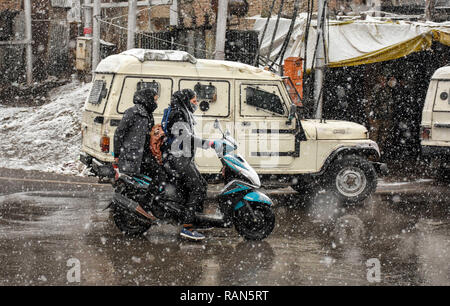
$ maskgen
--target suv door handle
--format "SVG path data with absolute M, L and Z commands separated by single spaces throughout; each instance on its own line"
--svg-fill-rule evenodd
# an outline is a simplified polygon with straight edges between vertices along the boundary
M 252 124 L 250 122 L 244 121 L 242 123 L 243 126 L 249 126 Z
M 434 126 L 434 127 L 439 128 L 450 128 L 450 124 L 439 123 L 435 123 Z
M 94 118 L 94 123 L 98 123 L 103 124 L 104 120 L 104 117 L 100 116 L 98 116 Z

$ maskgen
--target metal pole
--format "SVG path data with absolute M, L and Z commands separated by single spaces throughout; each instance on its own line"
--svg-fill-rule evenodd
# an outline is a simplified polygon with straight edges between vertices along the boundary
M 101 5 L 100 0 L 94 0 L 93 13 L 93 30 L 92 51 L 92 75 L 94 75 L 94 72 L 100 60 L 100 22 L 97 20 L 101 18 Z
M 26 46 L 26 68 L 27 84 L 31 84 L 33 82 L 32 69 L 33 71 L 32 58 L 32 33 L 31 10 L 31 0 L 24 0 L 25 22 L 25 39 L 27 43 Z
M 318 7 L 317 30 L 317 37 L 318 35 L 317 43 L 317 47 L 315 65 L 315 71 L 314 94 L 314 98 L 316 110 L 315 119 L 322 119 L 323 97 L 322 91 L 323 85 L 324 74 L 325 64 L 325 56 L 323 38 L 324 40 L 324 22 L 322 22 L 324 12 L 324 0 L 318 0 Z
M 225 60 L 225 50 L 226 28 L 227 24 L 228 6 L 228 0 L 219 0 L 218 5 L 217 23 L 216 28 L 216 36 L 215 59 L 218 60 Z
M 92 37 L 92 8 L 87 6 L 87 5 L 92 3 L 92 0 L 84 0 L 84 27 L 83 32 L 85 37 Z
M 154 27 L 153 27 L 151 15 L 152 15 L 152 8 L 151 3 L 148 8 L 148 31 L 151 33 L 155 32 L 154 31 Z M 170 19 L 170 16 L 169 17 Z
M 435 10 L 435 0 L 426 0 L 425 3 L 425 19 L 428 21 L 433 21 L 434 14 Z
M 173 0 L 172 3 L 172 5 L 170 7 L 170 26 L 178 26 L 178 4 L 177 0 Z
M 127 50 L 135 48 L 135 35 L 136 27 L 137 1 L 135 0 L 129 0 L 128 3 L 129 4 L 128 9 L 128 22 L 127 43 Z

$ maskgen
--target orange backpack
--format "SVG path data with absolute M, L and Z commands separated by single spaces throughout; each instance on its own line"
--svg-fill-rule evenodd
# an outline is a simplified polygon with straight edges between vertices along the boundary
M 162 156 L 161 145 L 164 143 L 165 139 L 165 134 L 162 128 L 161 124 L 155 124 L 152 129 L 150 133 L 150 149 L 153 155 L 162 166 Z

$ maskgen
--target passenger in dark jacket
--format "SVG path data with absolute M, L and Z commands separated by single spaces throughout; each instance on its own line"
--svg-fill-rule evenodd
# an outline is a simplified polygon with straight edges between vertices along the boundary
M 120 172 L 131 175 L 140 173 L 144 174 L 152 170 L 155 165 L 156 161 L 153 157 L 150 150 L 150 132 L 154 124 L 153 112 L 157 107 L 157 102 L 158 97 L 156 92 L 152 89 L 143 89 L 135 92 L 133 99 L 134 106 L 126 110 L 120 123 L 115 132 L 114 139 L 114 157 Z
M 186 211 L 185 223 L 181 231 L 180 235 L 189 239 L 198 240 L 204 239 L 203 235 L 193 230 L 193 224 L 196 210 L 198 212 L 203 211 L 203 202 L 206 197 L 207 187 L 207 183 L 198 170 L 194 162 L 195 151 L 199 147 L 205 148 L 214 147 L 213 142 L 199 138 L 195 134 L 194 128 L 195 122 L 193 115 L 197 106 L 197 98 L 195 92 L 189 89 L 184 89 L 173 94 L 171 101 L 171 111 L 168 118 L 167 129 L 169 132 L 168 138 L 173 140 L 172 144 L 167 144 L 165 150 L 167 154 L 166 160 L 168 161 L 171 169 L 175 171 L 177 178 L 178 184 L 186 198 Z

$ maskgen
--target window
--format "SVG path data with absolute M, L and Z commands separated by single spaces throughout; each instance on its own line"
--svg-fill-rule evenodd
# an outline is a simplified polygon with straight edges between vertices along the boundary
M 137 88 L 136 90 L 138 91 L 142 89 L 153 89 L 158 95 L 159 97 L 160 93 L 160 83 L 159 83 L 154 80 L 151 82 L 149 82 L 141 81 L 137 83 Z
M 217 99 L 216 92 L 217 92 L 216 87 L 212 85 L 212 83 L 207 84 L 209 85 L 203 85 L 199 83 L 197 83 L 194 87 L 194 91 L 195 91 L 199 100 L 210 100 L 214 101 Z
M 92 87 L 88 100 L 89 103 L 97 105 L 101 103 L 102 99 L 107 96 L 106 82 L 103 80 L 95 80 L 94 85 L 93 83 Z
M 124 113 L 127 109 L 134 106 L 133 99 L 135 92 L 139 89 L 147 88 L 151 88 L 155 90 L 158 94 L 159 98 L 157 103 L 158 105 L 157 109 L 152 113 L 156 116 L 162 115 L 165 108 L 167 108 L 169 104 L 171 99 L 173 83 L 170 78 L 154 77 L 144 77 L 126 76 L 123 82 L 119 100 L 117 107 L 117 112 L 120 114 Z
M 111 86 L 113 77 L 113 74 L 96 74 L 94 81 L 92 83 L 90 91 L 85 103 L 85 110 L 93 112 L 99 114 L 103 114 L 106 107 L 107 102 L 109 94 L 111 90 Z
M 276 114 L 283 115 L 285 114 L 285 110 L 282 102 L 279 96 L 275 92 L 271 92 L 264 90 L 259 87 L 249 86 L 245 88 L 245 103 L 249 105 L 253 106 L 259 109 L 268 111 Z
M 230 97 L 230 82 L 222 80 L 194 79 L 191 80 L 187 79 L 182 79 L 179 83 L 179 88 L 182 89 L 188 88 L 193 90 L 196 92 L 199 105 L 199 109 L 194 113 L 198 116 L 213 117 L 228 117 L 230 113 L 229 109 Z
M 449 94 L 450 82 L 441 80 L 438 84 L 437 93 L 435 98 L 434 111 L 443 111 L 447 112 L 450 111 L 450 96 Z

